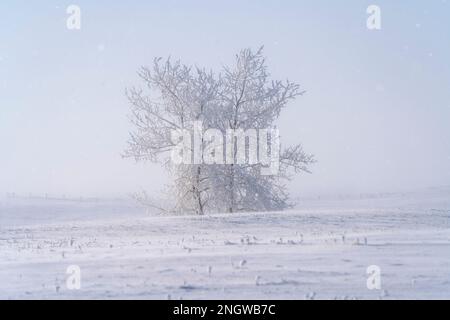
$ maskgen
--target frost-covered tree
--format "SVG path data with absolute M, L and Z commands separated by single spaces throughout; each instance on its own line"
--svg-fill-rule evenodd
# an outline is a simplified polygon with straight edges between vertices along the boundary
M 169 59 L 163 63 L 159 58 L 154 60 L 153 68 L 142 67 L 138 74 L 140 78 L 144 81 L 154 96 L 144 94 L 143 90 L 134 88 L 127 90 L 127 95 L 132 106 L 131 120 L 135 127 L 135 132 L 131 134 L 129 145 L 126 155 L 131 156 L 138 160 L 148 160 L 154 162 L 161 162 L 171 173 L 174 178 L 174 185 L 170 190 L 171 198 L 175 200 L 174 211 L 193 211 L 198 214 L 204 214 L 208 199 L 208 175 L 209 168 L 200 164 L 196 165 L 185 164 L 175 165 L 171 162 L 170 153 L 175 144 L 172 138 L 173 132 L 183 130 L 193 130 L 192 126 L 193 120 L 202 121 L 206 114 L 214 111 L 217 104 L 219 84 L 212 73 L 199 68 L 194 69 L 183 65 L 179 62 L 172 63 Z
M 201 214 L 211 211 L 224 211 L 231 212 L 261 210 L 278 210 L 289 207 L 286 181 L 290 179 L 292 173 L 308 172 L 308 165 L 315 161 L 313 156 L 306 154 L 300 145 L 292 146 L 282 150 L 280 144 L 275 123 L 284 107 L 302 93 L 296 83 L 271 80 L 260 48 L 256 53 L 248 49 L 239 52 L 233 66 L 226 67 L 218 74 L 197 67 L 193 68 L 180 63 L 155 59 L 152 68 L 143 67 L 138 74 L 149 89 L 148 93 L 134 88 L 126 91 L 132 107 L 131 120 L 135 128 L 131 135 L 126 155 L 141 160 L 161 162 L 173 177 L 173 184 L 170 189 L 170 195 L 174 202 L 173 211 Z M 181 142 L 186 147 L 182 153 L 183 163 L 174 162 L 173 154 Z M 180 133 L 174 140 L 174 132 Z M 187 136 L 183 132 L 195 133 Z

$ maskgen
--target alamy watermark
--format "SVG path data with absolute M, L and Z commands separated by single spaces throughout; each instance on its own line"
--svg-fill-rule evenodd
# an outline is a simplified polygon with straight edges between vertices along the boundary
M 66 21 L 66 26 L 68 30 L 80 30 L 81 28 L 81 8 L 77 5 L 71 5 L 67 7 L 66 12 L 69 15 Z
M 377 5 L 369 5 L 366 11 L 369 16 L 366 21 L 366 25 L 369 30 L 381 30 L 381 8 Z
M 190 129 L 185 129 L 173 130 L 171 133 L 171 139 L 174 146 L 172 150 L 171 159 L 174 164 L 186 164 L 229 165 L 233 164 L 242 165 L 261 165 L 261 175 L 275 175 L 279 173 L 280 159 L 280 137 L 279 130 L 275 128 L 265 129 L 233 129 L 221 130 L 214 128 L 209 128 L 204 130 L 202 121 L 196 121 L 190 124 Z
M 367 268 L 366 273 L 369 275 L 366 282 L 367 288 L 367 289 L 372 290 L 381 290 L 381 268 L 376 265 L 372 265 Z
M 81 268 L 77 265 L 71 265 L 66 269 L 66 273 L 68 276 L 66 280 L 66 286 L 68 290 L 80 290 L 81 288 Z

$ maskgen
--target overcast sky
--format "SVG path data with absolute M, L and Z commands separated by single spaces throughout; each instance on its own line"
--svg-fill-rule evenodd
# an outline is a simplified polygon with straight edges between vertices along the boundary
M 151 191 L 159 190 L 166 177 L 158 166 L 121 159 L 131 127 L 127 117 L 129 107 L 123 91 L 127 87 L 139 84 L 136 72 L 141 65 L 150 65 L 154 56 L 169 56 L 219 71 L 220 66 L 231 62 L 235 53 L 242 48 L 264 45 L 270 72 L 274 78 L 285 79 L 300 83 L 307 92 L 287 108 L 279 121 L 283 144 L 301 141 L 307 151 L 315 154 L 319 162 L 312 167 L 313 175 L 302 175 L 292 183 L 292 193 L 372 192 L 406 190 L 425 187 L 450 185 L 450 0 L 423 1 L 334 1 L 144 1 L 33 1 L 1 0 L 0 9 L 0 192 L 67 194 L 74 195 L 121 195 L 144 188 Z M 71 4 L 79 4 L 82 14 L 81 31 L 71 31 L 66 28 L 66 7 Z M 381 7 L 382 29 L 377 32 L 366 28 L 367 8 L 372 3 Z

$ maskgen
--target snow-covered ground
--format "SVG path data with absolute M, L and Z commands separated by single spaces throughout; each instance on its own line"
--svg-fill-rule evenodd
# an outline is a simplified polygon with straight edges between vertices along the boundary
M 355 197 L 346 196 L 302 199 L 297 209 L 279 213 L 253 213 L 238 215 L 225 214 L 202 217 L 152 217 L 129 201 L 109 200 L 81 201 L 5 198 L 0 200 L 0 299 L 70 299 L 101 298 L 120 299 L 303 299 L 312 297 L 316 299 L 399 299 L 450 298 L 450 188 L 441 188 L 417 193 L 370 195 Z M 81 267 L 81 290 L 68 290 L 66 286 L 66 268 L 72 264 Z M 381 271 L 381 290 L 368 290 L 366 283 L 368 276 L 366 272 L 369 265 L 378 265 Z

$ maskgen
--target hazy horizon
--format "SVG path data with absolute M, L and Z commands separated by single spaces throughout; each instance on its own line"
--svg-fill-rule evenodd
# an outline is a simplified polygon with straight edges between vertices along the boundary
M 264 46 L 270 73 L 276 79 L 288 79 L 301 85 L 308 92 L 285 108 L 279 122 L 283 143 L 301 142 L 307 152 L 315 154 L 318 162 L 311 167 L 312 175 L 300 174 L 291 184 L 291 194 L 356 193 L 409 190 L 450 185 L 450 43 L 447 38 L 450 27 L 450 2 L 444 0 L 408 3 L 385 1 L 348 1 L 344 6 L 335 1 L 288 1 L 281 3 L 261 1 L 214 3 L 203 1 L 180 2 L 166 1 L 111 3 L 107 1 L 48 1 L 1 1 L 0 6 L 0 121 L 0 195 L 8 192 L 84 196 L 107 196 L 124 195 L 144 189 L 153 192 L 160 190 L 166 176 L 160 165 L 139 163 L 120 157 L 127 145 L 128 133 L 132 128 L 128 119 L 129 105 L 124 93 L 126 87 L 143 85 L 135 74 L 141 65 L 151 65 L 153 57 L 168 57 L 219 71 L 222 65 L 229 64 L 240 49 Z M 81 7 L 83 27 L 78 32 L 66 29 L 66 7 L 72 3 Z M 373 31 L 366 29 L 367 6 L 374 3 L 380 6 L 382 14 L 382 30 Z

